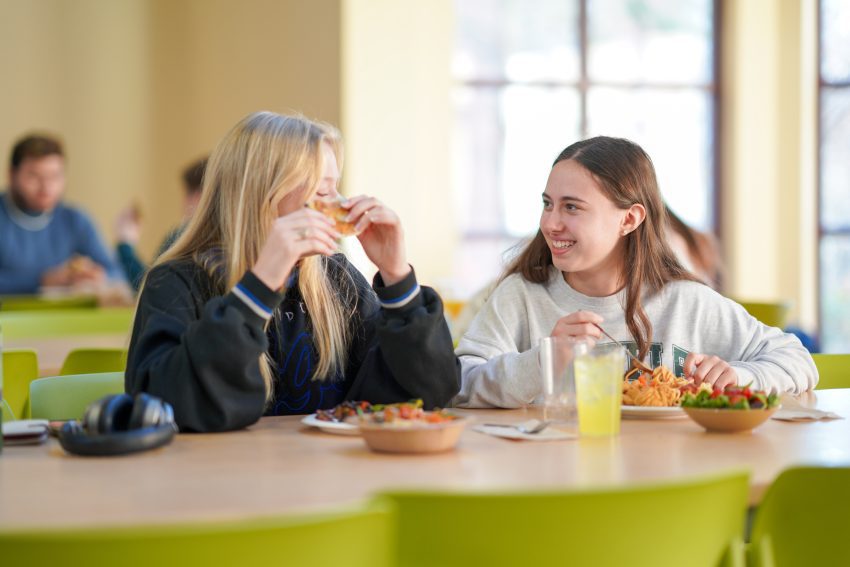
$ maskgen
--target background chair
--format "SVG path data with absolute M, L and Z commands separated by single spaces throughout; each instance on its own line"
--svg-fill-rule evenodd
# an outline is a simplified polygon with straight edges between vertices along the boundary
M 405 566 L 533 565 L 652 566 L 692 566 L 742 565 L 743 559 L 743 532 L 748 493 L 747 473 L 735 473 L 715 477 L 658 485 L 619 489 L 545 493 L 488 494 L 431 492 L 388 492 L 383 497 L 396 504 L 398 538 L 396 562 Z M 689 525 L 687 535 L 680 530 Z
M 372 504 L 363 508 L 330 514 L 274 518 L 224 523 L 201 523 L 123 528 L 102 528 L 62 530 L 19 530 L 0 534 L 0 547 L 4 564 L 15 565 L 76 565 L 90 567 L 121 565 L 126 567 L 160 565 L 286 565 L 387 567 L 392 559 L 392 515 L 387 508 Z
M 799 467 L 786 470 L 774 482 L 768 490 L 756 512 L 748 555 L 748 564 L 760 567 L 776 566 L 780 567 L 826 565 L 850 565 L 850 548 L 847 544 L 847 515 L 850 508 L 850 468 Z
M 10 411 L 13 419 L 26 419 L 29 414 L 29 395 L 30 383 L 38 377 L 38 364 L 36 351 L 29 349 L 5 349 L 2 354 L 3 386 L 3 398 L 8 404 L 7 411 Z M 3 421 L 7 419 L 6 414 Z
M 67 420 L 81 418 L 87 406 L 92 402 L 106 395 L 124 393 L 124 372 L 108 372 L 110 373 L 84 374 L 41 378 L 33 381 L 30 385 L 30 393 L 31 415 L 32 419 Z
M 59 374 L 66 375 L 111 372 L 122 372 L 126 369 L 127 349 L 121 348 L 79 348 L 71 351 L 64 361 Z
M 816 389 L 850 388 L 850 354 L 813 354 L 812 356 L 817 367 L 819 375 L 819 379 Z
M 751 315 L 766 325 L 783 329 L 787 326 L 787 317 L 790 306 L 787 302 L 762 302 L 738 301 Z

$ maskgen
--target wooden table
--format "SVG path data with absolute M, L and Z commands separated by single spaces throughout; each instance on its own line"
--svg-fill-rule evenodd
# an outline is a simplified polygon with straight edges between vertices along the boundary
M 369 452 L 360 438 L 331 435 L 301 425 L 299 417 L 267 417 L 247 430 L 227 434 L 181 435 L 169 447 L 133 456 L 110 458 L 81 458 L 65 454 L 54 439 L 42 446 L 6 447 L 0 457 L 0 529 L 30 526 L 105 525 L 242 518 L 330 508 L 359 501 L 387 488 L 420 488 L 462 490 L 546 490 L 623 485 L 633 482 L 660 481 L 741 468 L 751 471 L 751 503 L 757 503 L 768 485 L 784 469 L 795 464 L 850 465 L 850 419 L 804 423 L 792 423 L 770 420 L 751 434 L 707 434 L 688 419 L 649 421 L 624 420 L 620 437 L 606 440 L 585 439 L 554 442 L 513 442 L 466 430 L 456 451 L 430 456 L 383 455 Z M 850 418 L 850 390 L 827 390 L 809 394 L 807 402 Z M 466 412 L 479 421 L 513 422 L 531 417 L 535 410 L 480 410 Z

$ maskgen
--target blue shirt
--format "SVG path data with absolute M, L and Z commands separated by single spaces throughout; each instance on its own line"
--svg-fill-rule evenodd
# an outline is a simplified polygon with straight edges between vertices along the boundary
M 60 204 L 47 216 L 31 217 L 11 204 L 11 197 L 5 193 L 0 195 L 0 294 L 30 294 L 38 291 L 43 273 L 62 264 L 75 255 L 85 255 L 105 268 L 109 279 L 123 279 L 119 267 L 100 238 L 94 225 L 87 215 L 74 208 Z

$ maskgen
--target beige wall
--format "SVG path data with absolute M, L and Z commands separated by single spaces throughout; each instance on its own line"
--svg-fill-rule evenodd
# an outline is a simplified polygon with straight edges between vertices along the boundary
M 82 205 L 95 217 L 106 236 L 112 238 L 112 220 L 122 207 L 137 201 L 144 212 L 145 232 L 142 249 L 150 255 L 168 229 L 179 221 L 181 196 L 180 173 L 185 164 L 210 151 L 218 139 L 240 118 L 253 110 L 296 111 L 337 124 L 340 118 L 340 29 L 338 0 L 246 0 L 234 3 L 228 0 L 38 0 L 31 2 L 0 0 L 0 77 L 4 77 L 0 91 L 0 146 L 5 161 L 14 139 L 27 130 L 42 129 L 57 133 L 66 141 L 69 158 L 68 200 Z
M 451 206 L 451 84 L 450 61 L 453 44 L 453 0 L 346 0 L 343 4 L 343 84 L 342 129 L 346 139 L 345 192 L 350 195 L 372 194 L 398 212 L 404 223 L 409 259 L 415 266 L 420 280 L 433 286 L 451 278 L 453 252 L 458 238 Z M 372 270 L 367 261 L 355 261 L 363 270 Z
M 724 2 L 723 119 L 721 149 L 726 171 L 722 179 L 724 252 L 729 274 L 726 293 L 741 299 L 769 301 L 786 300 L 792 303 L 791 318 L 810 328 L 815 324 L 816 240 L 816 151 L 815 142 L 817 69 L 815 65 L 816 4 L 815 0 L 786 1 L 748 0 L 748 2 Z
M 149 166 L 151 143 L 150 119 L 148 14 L 146 2 L 139 0 L 124 0 L 120 2 L 44 0 L 29 2 L 2 0 L 0 4 L 0 125 L 0 150 L 2 154 L 5 187 L 9 153 L 15 139 L 27 131 L 38 130 L 57 134 L 65 140 L 68 157 L 68 200 L 84 206 L 100 223 L 102 228 L 111 230 L 111 220 L 131 195 L 141 194 L 151 183 Z

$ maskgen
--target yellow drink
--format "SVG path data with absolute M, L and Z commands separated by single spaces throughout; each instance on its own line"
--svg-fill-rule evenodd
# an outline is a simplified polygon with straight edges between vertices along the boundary
M 620 430 L 622 391 L 622 380 L 625 363 L 625 353 L 619 345 L 602 345 L 596 347 L 588 353 L 577 356 L 574 362 L 579 428 L 580 435 L 597 436 L 606 436 L 617 435 Z

